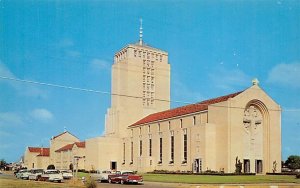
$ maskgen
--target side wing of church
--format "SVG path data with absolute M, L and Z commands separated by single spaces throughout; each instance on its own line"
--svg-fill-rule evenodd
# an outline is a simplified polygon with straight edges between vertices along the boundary
M 242 172 L 249 173 L 265 174 L 266 172 L 281 171 L 280 166 L 275 164 L 280 164 L 281 160 L 281 111 L 280 106 L 276 103 L 254 82 L 253 86 L 243 91 L 185 106 L 149 115 L 128 127 L 129 136 L 123 139 L 123 168 L 146 172 L 156 170 L 182 171 L 198 173 L 209 170 L 214 171 L 232 173 L 236 171 L 236 164 L 240 162 L 242 165 Z

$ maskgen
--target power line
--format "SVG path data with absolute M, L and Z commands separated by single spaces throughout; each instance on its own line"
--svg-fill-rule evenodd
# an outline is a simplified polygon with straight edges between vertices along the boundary
M 95 90 L 91 89 L 81 88 L 77 87 L 67 86 L 56 84 L 47 83 L 35 81 L 21 79 L 8 77 L 2 76 L 0 76 L 1 79 L 19 82 L 31 84 L 40 85 L 46 86 L 59 88 L 73 90 L 87 92 L 103 94 L 114 96 L 118 96 L 125 97 L 142 99 L 144 98 L 140 96 L 136 96 L 121 94 L 113 93 L 106 91 Z M 171 102 L 176 103 L 180 103 L 184 104 L 189 105 L 189 104 L 206 106 L 208 105 L 216 107 L 232 108 L 239 109 L 245 109 L 241 107 L 235 107 L 231 106 L 231 107 L 214 104 L 196 103 L 184 101 L 177 100 L 173 100 L 159 99 L 155 98 L 156 101 Z M 296 112 L 300 111 L 300 109 L 291 109 L 283 110 L 282 108 L 282 111 Z M 269 109 L 267 110 L 274 111 L 278 111 L 280 110 L 274 109 Z

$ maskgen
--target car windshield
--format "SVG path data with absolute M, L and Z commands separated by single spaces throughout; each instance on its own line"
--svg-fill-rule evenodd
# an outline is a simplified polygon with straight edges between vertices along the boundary
M 124 175 L 135 174 L 133 172 L 125 172 L 121 173 Z
M 57 171 L 46 171 L 45 174 L 59 174 L 59 172 Z

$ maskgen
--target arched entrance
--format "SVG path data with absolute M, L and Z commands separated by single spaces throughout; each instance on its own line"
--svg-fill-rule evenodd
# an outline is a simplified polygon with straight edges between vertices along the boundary
M 269 117 L 268 111 L 265 105 L 261 101 L 257 100 L 251 100 L 246 106 L 244 111 L 243 124 L 244 128 L 243 137 L 243 147 L 244 151 L 243 156 L 243 171 L 246 173 L 255 173 L 259 174 L 263 173 L 264 163 L 264 155 L 267 149 L 264 146 L 264 142 L 265 138 L 264 138 L 268 131 L 269 130 L 264 127 L 268 127 L 268 123 Z

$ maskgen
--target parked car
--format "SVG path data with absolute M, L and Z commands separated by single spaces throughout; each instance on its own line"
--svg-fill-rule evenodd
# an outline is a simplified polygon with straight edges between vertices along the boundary
M 26 170 L 28 169 L 23 169 L 21 170 L 20 170 L 15 174 L 16 178 L 20 179 L 23 173 L 28 171 Z
M 121 183 L 119 184 L 134 183 L 136 184 L 141 183 L 141 184 L 143 183 L 143 179 L 142 176 L 136 174 L 135 175 L 133 171 L 119 171 L 115 174 L 108 175 L 108 179 L 109 183 Z
M 20 178 L 26 180 L 30 179 L 29 178 L 30 170 L 26 170 L 24 171 L 20 174 Z
M 60 170 L 61 173 L 63 177 L 63 179 L 71 179 L 73 177 L 72 172 L 71 170 Z
M 41 176 L 40 175 L 39 180 L 44 181 L 48 181 L 55 182 L 55 181 L 60 183 L 61 181 L 62 183 L 63 178 L 62 174 L 57 170 L 45 170 Z
M 29 180 L 33 180 L 37 181 L 39 178 L 43 173 L 43 169 L 33 169 L 29 171 L 31 172 L 30 173 L 28 177 Z
M 97 170 L 96 173 L 91 174 L 90 177 L 95 180 L 101 182 L 107 182 L 108 180 L 108 175 L 115 173 L 116 172 L 112 172 L 111 170 Z

